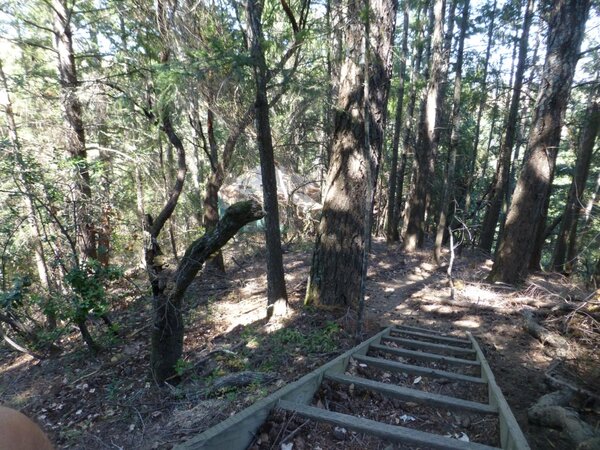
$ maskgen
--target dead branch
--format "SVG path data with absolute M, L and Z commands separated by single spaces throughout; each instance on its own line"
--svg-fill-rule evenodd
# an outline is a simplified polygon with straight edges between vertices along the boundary
M 548 370 L 545 374 L 545 378 L 547 383 L 553 388 L 563 390 L 567 389 L 572 392 L 580 394 L 589 398 L 592 398 L 599 402 L 600 402 L 600 396 L 590 391 L 575 385 L 563 379 L 557 375 L 552 373 L 552 370 Z
M 0 335 L 7 344 L 15 350 L 22 353 L 29 355 L 39 360 L 45 359 L 42 355 L 41 355 L 25 348 L 20 345 L 14 341 L 7 335 L 4 332 L 0 326 Z
M 527 332 L 540 341 L 543 345 L 547 344 L 555 349 L 557 356 L 565 357 L 569 349 L 569 344 L 568 340 L 559 335 L 548 330 L 540 325 L 535 319 L 533 311 L 526 309 L 522 312 L 524 319 L 524 328 Z

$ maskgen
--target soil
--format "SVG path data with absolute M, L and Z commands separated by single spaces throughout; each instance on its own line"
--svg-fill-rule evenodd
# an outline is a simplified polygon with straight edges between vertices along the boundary
M 209 267 L 200 274 L 187 294 L 185 353 L 180 382 L 159 388 L 148 375 L 151 305 L 142 271 L 133 272 L 111 288 L 116 297 L 112 318 L 119 326 L 119 337 L 103 340 L 104 351 L 93 356 L 83 348 L 75 329 L 60 340 L 64 353 L 58 358 L 40 360 L 0 347 L 0 403 L 22 410 L 41 425 L 59 449 L 166 449 L 186 440 L 326 362 L 354 345 L 355 315 L 350 311 L 325 312 L 303 307 L 303 298 L 310 261 L 310 245 L 287 246 L 284 259 L 290 304 L 287 312 L 266 323 L 266 280 L 264 256 L 260 242 L 247 238 L 235 242 L 226 252 L 228 271 L 222 275 Z M 560 366 L 561 376 L 598 396 L 600 373 L 599 331 L 596 322 L 580 314 L 567 313 L 551 307 L 584 300 L 590 293 L 556 274 L 535 274 L 521 287 L 484 284 L 484 280 L 491 267 L 491 261 L 478 252 L 465 250 L 455 261 L 453 271 L 455 294 L 452 300 L 446 270 L 433 264 L 430 250 L 405 255 L 398 247 L 374 240 L 367 286 L 365 338 L 390 324 L 414 325 L 462 337 L 469 330 L 480 344 L 504 394 L 533 449 L 572 449 L 572 444 L 561 437 L 560 431 L 538 427 L 527 422 L 527 409 L 551 389 L 546 382 L 546 369 Z M 494 420 L 467 414 L 457 415 L 424 406 L 410 405 L 330 383 L 323 385 L 312 403 L 350 414 L 352 409 L 367 410 L 373 419 L 459 437 L 464 433 L 473 441 L 497 446 L 497 425 Z M 401 448 L 370 437 L 341 430 L 276 411 L 258 437 L 258 448 L 281 448 L 282 443 L 293 443 L 293 449 L 356 449 Z M 554 351 L 528 334 L 522 325 L 522 310 L 528 308 L 547 311 L 543 325 L 570 338 L 567 355 L 558 360 Z M 476 401 L 486 401 L 487 393 L 483 390 L 462 391 L 458 383 L 441 383 L 423 378 L 417 388 Z M 214 382 L 229 374 L 243 371 L 268 374 L 263 381 L 214 391 Z M 415 386 L 415 378 L 354 365 L 348 370 L 385 382 Z M 594 426 L 600 426 L 599 406 L 588 403 L 577 405 L 583 417 Z M 108 335 L 99 322 L 92 327 L 95 335 Z M 446 371 L 456 368 L 436 366 Z

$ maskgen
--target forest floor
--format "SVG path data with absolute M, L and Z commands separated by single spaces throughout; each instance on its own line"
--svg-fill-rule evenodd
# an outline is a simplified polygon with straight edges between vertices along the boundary
M 265 323 L 266 281 L 264 254 L 259 243 L 246 236 L 227 249 L 228 270 L 225 276 L 205 268 L 187 293 L 185 359 L 180 368 L 182 382 L 160 390 L 148 375 L 151 319 L 151 298 L 132 286 L 145 286 L 143 272 L 131 273 L 111 290 L 117 297 L 112 318 L 119 326 L 119 336 L 102 342 L 106 350 L 93 357 L 83 348 L 75 331 L 62 341 L 65 352 L 59 359 L 36 360 L 0 346 L 0 403 L 20 409 L 40 423 L 60 449 L 166 449 L 180 443 L 326 362 L 353 345 L 354 314 L 326 313 L 302 306 L 310 260 L 310 245 L 289 245 L 284 256 L 289 299 L 288 313 Z M 563 375 L 596 396 L 600 395 L 600 340 L 597 325 L 587 315 L 563 312 L 559 306 L 588 299 L 590 293 L 556 274 L 536 274 L 519 288 L 484 283 L 492 262 L 479 252 L 466 250 L 454 260 L 455 300 L 451 300 L 447 272 L 434 266 L 430 250 L 404 256 L 398 247 L 376 240 L 372 249 L 367 288 L 365 338 L 391 323 L 418 326 L 458 335 L 469 330 L 479 342 L 507 400 L 533 449 L 570 449 L 574 447 L 557 431 L 528 424 L 526 410 L 551 389 L 547 386 L 547 369 L 562 364 Z M 532 337 L 523 327 L 523 310 L 546 311 L 544 327 L 568 333 L 569 344 L 558 357 L 555 350 Z M 266 378 L 245 386 L 216 389 L 224 376 L 242 371 L 266 374 Z M 587 422 L 598 428 L 600 420 L 600 405 L 585 404 L 579 408 Z M 294 449 L 317 448 L 308 441 L 295 441 Z M 333 436 L 329 441 L 332 448 L 351 448 Z M 268 447 L 279 448 L 273 440 Z

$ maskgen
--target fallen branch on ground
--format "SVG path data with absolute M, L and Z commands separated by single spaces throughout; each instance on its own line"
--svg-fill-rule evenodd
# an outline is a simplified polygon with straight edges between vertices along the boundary
M 569 344 L 568 340 L 556 333 L 554 333 L 541 326 L 535 319 L 533 311 L 526 309 L 522 313 L 524 320 L 524 329 L 531 335 L 540 341 L 544 346 L 547 344 L 553 348 L 557 356 L 562 357 L 566 357 L 569 349 Z
M 600 396 L 586 389 L 580 387 L 564 379 L 553 372 L 558 364 L 554 364 L 545 372 L 545 379 L 548 385 L 554 388 L 559 390 L 563 390 L 567 389 L 574 393 L 581 394 L 581 395 L 595 400 L 600 404 Z

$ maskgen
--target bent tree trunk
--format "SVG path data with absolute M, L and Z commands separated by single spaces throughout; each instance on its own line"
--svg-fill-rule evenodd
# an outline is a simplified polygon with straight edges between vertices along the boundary
M 506 222 L 501 244 L 489 278 L 491 281 L 516 282 L 526 277 L 537 234 L 539 224 L 545 212 L 546 201 L 550 191 L 560 138 L 562 123 L 579 54 L 579 50 L 584 31 L 589 5 L 589 0 L 557 1 L 550 14 L 548 32 L 549 39 L 541 86 L 538 96 L 528 142 L 528 148 Z
M 165 279 L 159 281 L 157 290 L 154 294 L 154 324 L 152 332 L 151 369 L 155 379 L 159 382 L 174 378 L 177 374 L 175 369 L 183 351 L 183 343 L 184 327 L 182 311 L 182 302 L 185 292 L 204 263 L 209 257 L 220 249 L 246 224 L 264 217 L 264 212 L 260 204 L 253 200 L 236 203 L 228 208 L 214 229 L 193 242 L 187 249 L 176 270 Z
M 207 114 L 207 131 L 208 137 L 211 172 L 206 181 L 206 193 L 204 199 L 204 207 L 203 224 L 206 231 L 211 231 L 215 227 L 219 220 L 218 201 L 218 194 L 224 179 L 224 171 L 218 160 L 218 150 L 215 137 L 214 128 L 214 112 L 209 108 Z M 214 256 L 212 260 L 213 266 L 222 272 L 226 272 L 222 252 L 218 251 Z

